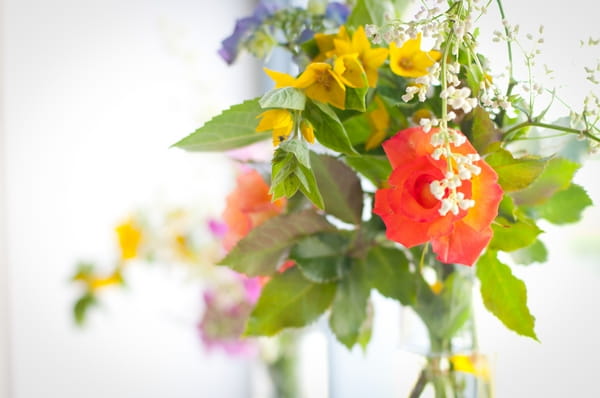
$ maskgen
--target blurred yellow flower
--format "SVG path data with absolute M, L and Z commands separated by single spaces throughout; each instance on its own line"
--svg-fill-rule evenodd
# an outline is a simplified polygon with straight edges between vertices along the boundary
M 450 358 L 450 361 L 455 371 L 473 374 L 473 375 L 486 381 L 491 381 L 491 373 L 490 368 L 488 362 L 486 358 L 480 355 L 455 355 Z
M 272 131 L 273 141 L 273 145 L 276 146 L 285 140 L 291 133 L 294 126 L 294 121 L 290 111 L 283 109 L 272 109 L 264 112 L 256 117 L 261 119 L 256 129 L 257 132 Z
M 142 231 L 138 224 L 131 218 L 126 221 L 115 228 L 121 253 L 121 260 L 128 260 L 137 257 L 140 244 L 142 240 Z
M 328 58 L 332 57 L 332 53 L 335 49 L 334 40 L 338 39 L 345 41 L 349 41 L 349 37 L 346 28 L 342 25 L 339 30 L 337 34 L 330 34 L 316 33 L 314 36 L 317 46 L 319 50 L 319 54 L 312 60 L 315 62 L 321 62 Z
M 441 58 L 441 52 L 434 50 L 425 52 L 421 50 L 421 35 L 419 34 L 417 38 L 406 41 L 403 46 L 398 48 L 393 41 L 390 45 L 390 66 L 393 72 L 400 76 L 413 78 L 423 76 L 428 74 L 428 69 Z
M 294 87 L 302 89 L 309 98 L 330 104 L 340 109 L 345 109 L 345 95 L 346 89 L 340 77 L 333 69 L 332 66 L 326 63 L 311 63 L 305 70 L 296 80 Z
M 367 119 L 371 129 L 371 133 L 365 144 L 365 148 L 367 151 L 377 147 L 386 137 L 390 122 L 390 116 L 383 102 L 380 97 L 376 96 L 375 101 L 377 107 L 373 110 L 367 113 Z
M 388 50 L 384 48 L 371 48 L 371 45 L 362 26 L 356 30 L 351 39 L 345 36 L 338 34 L 340 37 L 334 39 L 334 49 L 331 53 L 339 57 L 349 54 L 357 54 L 358 59 L 361 63 L 366 74 L 369 86 L 375 88 L 378 77 L 378 69 L 385 61 L 388 54 Z
M 264 72 L 275 82 L 275 88 L 289 87 L 294 85 L 296 79 L 289 74 L 271 70 L 267 68 L 263 68 Z

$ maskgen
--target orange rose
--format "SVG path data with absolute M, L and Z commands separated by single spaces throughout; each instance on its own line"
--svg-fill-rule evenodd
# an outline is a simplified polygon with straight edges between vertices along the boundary
M 250 170 L 240 175 L 237 179 L 237 186 L 228 196 L 226 200 L 226 207 L 223 214 L 223 218 L 228 228 L 223 241 L 224 248 L 228 251 L 241 239 L 246 236 L 251 229 L 259 225 L 268 219 L 280 214 L 283 210 L 286 202 L 283 198 L 272 203 L 269 191 L 269 187 L 260 175 L 256 170 Z
M 376 191 L 374 213 L 382 218 L 386 226 L 386 234 L 389 239 L 400 243 L 409 248 L 428 242 L 432 242 L 432 248 L 439 260 L 445 263 L 456 263 L 472 265 L 492 238 L 493 233 L 490 225 L 497 215 L 499 203 L 503 194 L 501 187 L 497 183 L 498 177 L 494 170 L 483 160 L 473 161 L 474 165 L 482 170 L 463 182 L 455 191 L 474 201 L 474 206 L 466 210 L 458 209 L 457 213 L 440 211 L 442 202 L 431 193 L 430 184 L 434 181 L 441 181 L 445 176 L 449 165 L 445 158 L 437 160 L 431 156 L 435 148 L 430 142 L 430 136 L 439 130 L 433 129 L 426 134 L 421 127 L 413 127 L 400 132 L 382 144 L 393 169 L 388 181 L 388 187 Z M 478 154 L 472 145 L 467 141 L 458 147 L 452 146 L 453 152 L 460 155 Z M 443 197 L 449 194 L 447 187 Z

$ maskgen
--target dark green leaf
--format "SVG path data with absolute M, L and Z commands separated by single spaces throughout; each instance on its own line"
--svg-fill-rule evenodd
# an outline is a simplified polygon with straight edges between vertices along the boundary
M 266 93 L 259 101 L 260 106 L 263 108 L 282 108 L 302 111 L 305 108 L 306 98 L 305 94 L 299 89 L 291 87 L 285 87 L 272 90 Z
M 525 265 L 529 265 L 535 263 L 543 263 L 547 261 L 548 252 L 544 244 L 538 239 L 531 245 L 525 248 L 514 251 L 510 253 L 514 261 L 518 264 Z
M 350 142 L 349 138 L 345 129 L 338 117 L 329 105 L 314 101 L 307 101 L 304 117 L 310 121 L 314 128 L 314 133 L 317 140 L 323 145 L 335 151 L 347 154 L 357 154 Z
M 546 202 L 535 208 L 537 215 L 555 224 L 563 224 L 576 222 L 580 220 L 583 210 L 587 207 L 593 204 L 583 187 L 576 184 L 571 184 L 567 189 L 560 191 L 555 194 Z
M 489 118 L 489 113 L 482 108 L 478 106 L 464 118 L 461 124 L 461 130 L 468 136 L 470 141 L 479 153 L 486 153 L 489 146 L 492 143 L 499 140 L 499 136 L 496 131 L 494 122 Z
M 361 264 L 357 262 L 352 267 L 349 273 L 339 282 L 334 300 L 333 301 L 330 319 L 330 326 L 337 339 L 348 348 L 352 348 L 358 339 L 362 328 L 367 317 L 367 306 L 370 290 L 364 270 Z
M 283 258 L 288 248 L 305 236 L 324 231 L 331 231 L 335 229 L 327 220 L 312 210 L 306 210 L 298 212 L 282 215 L 269 219 L 255 228 L 232 249 L 218 265 L 225 265 L 237 271 L 250 276 L 269 275 L 273 273 Z
M 369 252 L 366 259 L 360 261 L 363 265 L 372 287 L 376 288 L 382 295 L 391 298 L 396 299 L 405 305 L 409 305 L 415 301 L 416 289 L 414 281 L 415 276 L 410 270 L 408 261 L 404 253 L 398 250 L 378 246 L 374 246 Z
M 537 337 L 534 330 L 535 319 L 531 314 L 527 306 L 527 293 L 525 284 L 519 279 L 512 274 L 510 267 L 500 262 L 496 257 L 497 253 L 493 251 L 489 250 L 477 261 L 476 272 L 481 284 L 481 292 L 485 306 L 492 313 L 503 322 L 506 327 L 521 335 L 527 336 L 537 340 Z
M 344 120 L 343 124 L 345 129 L 348 134 L 351 144 L 355 145 L 363 143 L 367 140 L 371 133 L 371 129 L 364 112 L 357 115 Z
M 323 198 L 326 212 L 334 216 L 347 223 L 356 224 L 360 223 L 362 215 L 363 203 L 363 193 L 359 179 L 355 172 L 342 162 L 328 155 L 321 155 L 311 152 L 311 162 L 315 175 L 319 190 Z
M 535 182 L 525 189 L 512 195 L 517 205 L 538 205 L 543 203 L 557 192 L 566 189 L 570 184 L 575 172 L 579 169 L 580 165 L 572 161 L 562 158 L 553 158 L 548 163 L 545 169 Z
M 515 159 L 509 151 L 500 148 L 485 158 L 486 162 L 498 173 L 499 179 L 499 183 L 505 192 L 519 191 L 531 185 L 540 175 L 548 162 L 547 160 L 531 156 L 519 158 Z
M 349 241 L 347 237 L 338 233 L 320 233 L 306 238 L 305 238 L 292 248 L 290 254 L 290 258 L 296 261 L 298 266 L 306 278 L 317 283 L 325 283 L 339 280 L 346 273 L 351 260 L 345 255 L 347 250 Z
M 345 161 L 348 165 L 368 179 L 377 187 L 381 187 L 383 183 L 387 180 L 392 170 L 390 163 L 386 156 L 382 155 L 363 155 L 359 156 L 349 156 L 345 157 Z
M 336 283 L 320 284 L 311 282 L 304 278 L 301 273 L 295 266 L 283 272 L 275 274 L 269 282 L 264 286 L 257 304 L 250 316 L 246 329 L 245 334 L 252 336 L 263 335 L 270 336 L 287 327 L 299 327 L 307 325 L 318 318 L 330 305 L 333 299 L 336 289 Z
M 253 99 L 231 107 L 209 121 L 193 133 L 173 145 L 173 146 L 190 151 L 224 151 L 249 145 L 256 142 L 270 138 L 272 136 L 270 132 L 262 133 L 258 133 L 254 130 L 258 124 L 257 116 L 263 111 L 258 102 L 258 99 Z

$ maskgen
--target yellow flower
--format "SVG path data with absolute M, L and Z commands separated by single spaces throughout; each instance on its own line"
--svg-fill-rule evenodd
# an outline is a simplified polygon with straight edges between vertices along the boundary
M 349 41 L 349 37 L 346 28 L 342 25 L 339 30 L 337 34 L 329 34 L 317 33 L 313 36 L 319 49 L 319 54 L 312 60 L 315 62 L 320 62 L 332 56 L 332 53 L 335 49 L 334 40 L 339 39 L 345 41 Z
M 280 72 L 268 69 L 269 68 L 262 68 L 265 72 L 275 83 L 275 88 L 289 87 L 294 85 L 296 79 L 290 75 L 285 73 Z
M 283 109 L 272 109 L 264 112 L 257 116 L 257 118 L 262 118 L 255 130 L 258 132 L 272 131 L 273 139 L 273 145 L 276 146 L 282 142 L 290 135 L 294 125 L 293 117 L 290 111 Z
M 142 238 L 142 233 L 141 229 L 134 220 L 130 218 L 126 221 L 115 228 L 117 234 L 118 242 L 121 252 L 121 259 L 124 260 L 131 259 L 137 257 L 138 251 Z
M 305 139 L 306 141 L 310 143 L 314 143 L 315 139 L 314 133 L 314 129 L 311 123 L 307 120 L 303 119 L 300 124 L 300 130 L 302 135 Z
M 384 140 L 387 135 L 387 131 L 389 127 L 390 117 L 386 107 L 380 97 L 375 97 L 375 101 L 377 108 L 367 113 L 367 119 L 372 131 L 365 144 L 365 148 L 367 151 L 376 147 Z
M 345 109 L 345 95 L 346 89 L 341 79 L 329 64 L 325 63 L 311 63 L 301 75 L 296 80 L 294 87 L 302 89 L 309 98 L 319 101 L 329 103 L 340 109 Z
M 400 76 L 413 78 L 427 75 L 429 66 L 430 67 L 441 58 L 441 52 L 434 50 L 426 52 L 421 50 L 421 34 L 417 38 L 406 41 L 403 46 L 399 48 L 392 42 L 390 45 L 390 66 L 393 72 Z
M 93 277 L 86 281 L 91 291 L 95 291 L 101 288 L 107 287 L 108 286 L 121 284 L 123 283 L 123 279 L 120 272 L 117 269 L 114 273 L 107 277 Z
M 355 88 L 365 87 L 368 83 L 366 79 L 366 74 L 358 58 L 358 54 L 347 54 L 337 58 L 334 64 L 334 70 L 340 77 L 343 83 L 347 86 Z
M 331 52 L 335 55 L 340 56 L 351 54 L 358 54 L 358 59 L 361 63 L 366 74 L 369 86 L 375 88 L 378 77 L 378 69 L 385 61 L 388 54 L 388 50 L 384 48 L 371 48 L 371 45 L 362 26 L 356 30 L 351 39 L 341 36 L 334 39 L 334 45 L 335 49 Z M 339 29 L 341 33 L 343 27 Z

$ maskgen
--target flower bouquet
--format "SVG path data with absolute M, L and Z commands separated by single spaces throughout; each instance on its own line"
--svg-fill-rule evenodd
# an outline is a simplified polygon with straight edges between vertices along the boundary
M 425 327 L 429 344 L 426 364 L 410 396 L 417 397 L 430 384 L 438 397 L 454 397 L 467 390 L 489 395 L 486 365 L 477 352 L 472 315 L 472 285 L 477 278 L 485 307 L 509 329 L 536 340 L 535 319 L 528 309 L 526 285 L 511 272 L 512 265 L 547 261 L 547 252 L 537 222 L 542 219 L 560 225 L 577 221 L 591 201 L 583 188 L 571 182 L 584 153 L 597 149 L 600 141 L 598 97 L 590 93 L 579 110 L 562 103 L 556 91 L 540 86 L 534 75 L 538 47 L 543 44 L 543 27 L 526 37 L 529 49 L 519 36 L 519 28 L 506 21 L 501 1 L 462 0 L 407 2 L 388 0 L 357 0 L 345 3 L 310 0 L 306 7 L 286 6 L 282 2 L 261 0 L 252 15 L 237 21 L 233 34 L 223 41 L 219 54 L 230 65 L 244 50 L 266 61 L 275 47 L 288 53 L 291 72 L 264 68 L 273 85 L 263 96 L 230 107 L 173 146 L 189 151 L 229 151 L 271 139 L 273 148 L 271 164 L 247 160 L 238 181 L 247 191 L 236 197 L 237 211 L 224 214 L 232 235 L 220 264 L 250 278 L 261 278 L 260 294 L 246 321 L 243 336 L 272 336 L 287 328 L 305 327 L 326 313 L 332 333 L 345 347 L 366 346 L 370 340 L 373 311 L 370 297 L 373 290 L 415 311 Z M 479 17 L 494 6 L 502 17 L 492 40 L 504 43 L 509 63 L 505 77 L 478 51 Z M 548 110 L 558 103 L 564 105 L 569 117 L 555 122 L 547 120 Z M 529 73 L 523 80 L 514 74 L 512 64 L 523 61 Z M 586 69 L 588 81 L 596 82 L 597 65 Z

